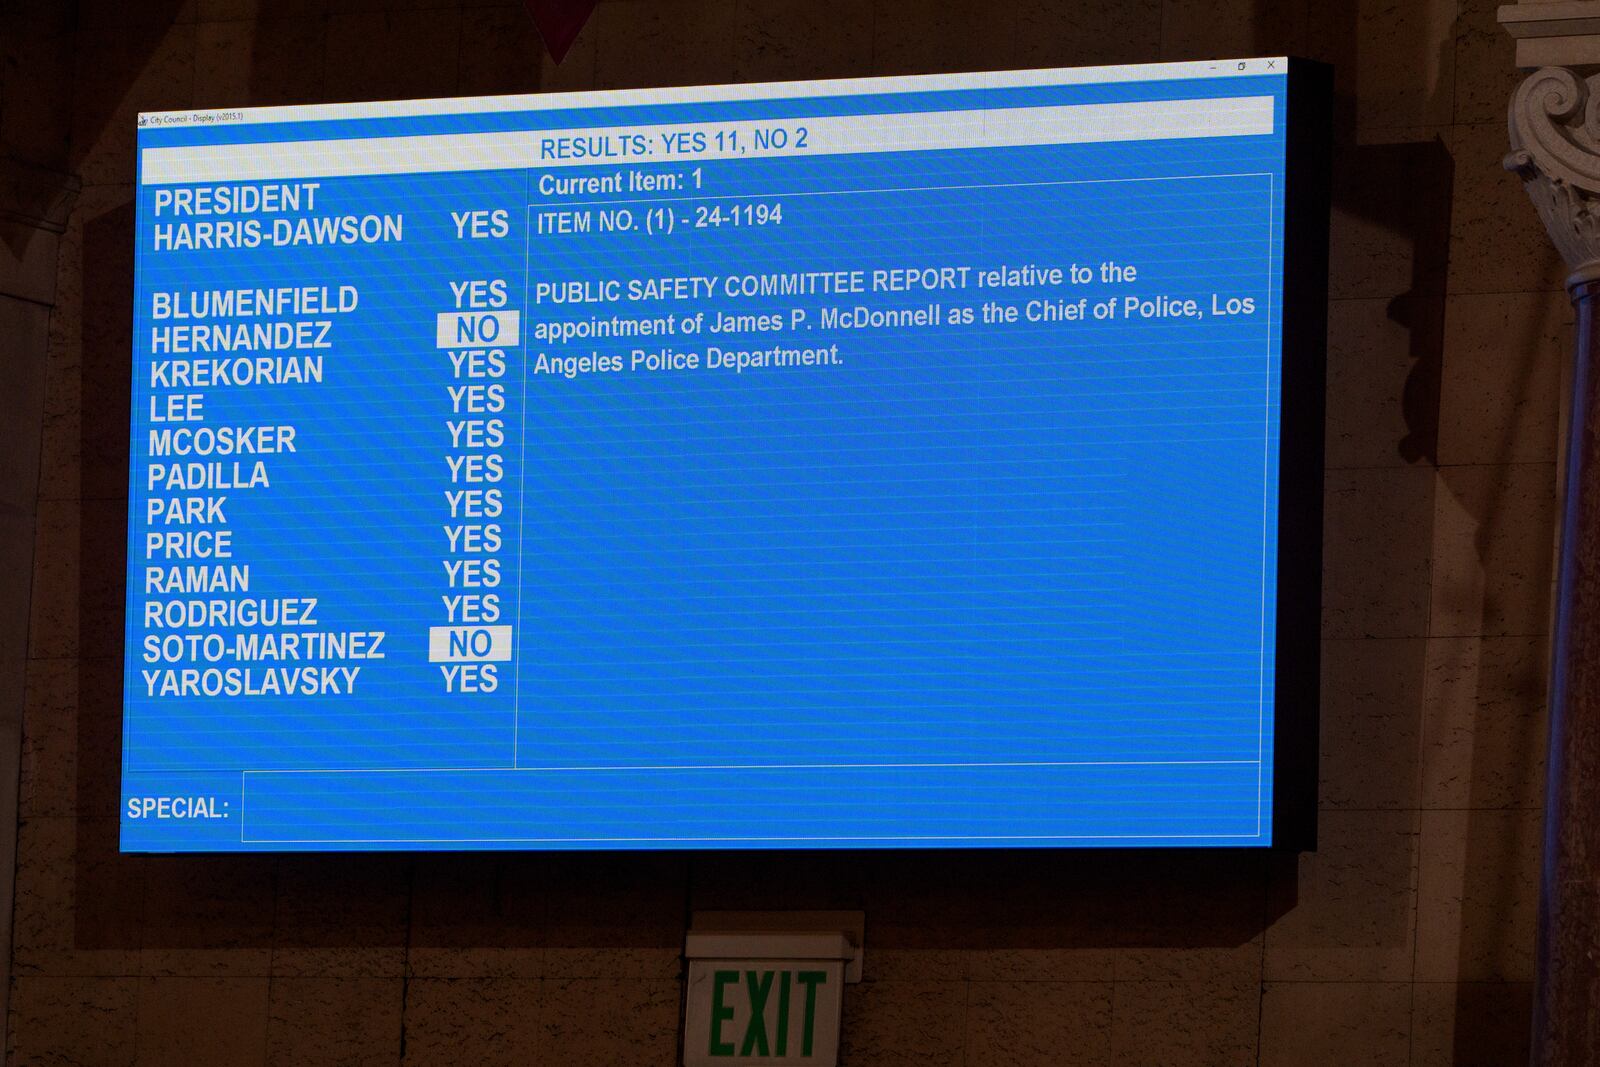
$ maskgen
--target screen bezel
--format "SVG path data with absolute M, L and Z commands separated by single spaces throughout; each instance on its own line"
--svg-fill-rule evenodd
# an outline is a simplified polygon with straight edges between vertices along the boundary
M 1273 848 L 1297 851 L 1315 848 L 1319 777 L 1320 688 L 1325 404 L 1329 234 L 1331 203 L 1332 68 L 1325 64 L 1291 58 L 1287 92 L 1283 286 L 1277 600 L 1274 711 Z
M 655 855 L 803 854 L 825 863 L 827 857 L 922 854 L 988 856 L 999 854 L 1134 853 L 1251 853 L 1314 850 L 1316 843 L 1319 767 L 1323 483 L 1329 228 L 1331 203 L 1332 71 L 1326 64 L 1290 57 L 1287 62 L 1285 133 L 1285 208 L 1282 229 L 1283 254 L 1275 650 L 1273 689 L 1272 817 L 1270 841 L 1239 844 L 1109 846 L 1057 844 L 1024 847 L 842 848 L 799 849 L 775 847 L 724 849 L 503 848 L 492 853 Z M 219 851 L 129 851 L 144 856 L 328 855 L 401 856 L 477 852 L 445 845 L 426 849 L 339 850 L 335 849 L 250 849 Z

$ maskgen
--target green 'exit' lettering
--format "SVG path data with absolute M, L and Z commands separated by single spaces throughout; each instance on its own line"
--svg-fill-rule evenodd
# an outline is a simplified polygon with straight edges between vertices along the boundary
M 771 989 L 774 973 L 770 971 L 762 972 L 748 971 L 747 980 L 750 1013 L 740 1054 L 743 1058 L 751 1056 L 753 1051 L 762 1056 L 770 1056 L 765 1023 L 766 1002 Z
M 729 970 L 719 970 L 714 973 L 710 1027 L 710 1039 L 709 1056 L 733 1056 L 735 1046 L 721 1040 L 721 1026 L 723 1021 L 732 1019 L 734 1012 L 733 1008 L 724 1006 L 723 993 L 725 986 L 738 982 L 739 972 Z
M 742 975 L 748 1000 L 748 1014 L 739 1043 L 724 1039 L 724 1025 L 734 1022 L 735 1008 L 727 1002 L 726 990 L 739 984 L 742 972 L 735 970 L 713 971 L 708 1054 L 714 1057 L 760 1058 L 789 1055 L 790 994 L 795 983 L 804 989 L 804 1004 L 800 1032 L 801 1056 L 811 1056 L 813 1052 L 818 988 L 827 982 L 826 971 L 744 971 Z M 767 1015 L 769 1004 L 774 1001 L 775 1020 L 769 1036 Z M 776 997 L 772 996 L 776 979 Z

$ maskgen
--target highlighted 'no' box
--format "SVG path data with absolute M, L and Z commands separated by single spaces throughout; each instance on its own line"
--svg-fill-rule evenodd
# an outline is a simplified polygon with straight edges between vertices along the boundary
M 520 344 L 520 313 L 514 310 L 506 311 L 474 311 L 441 313 L 437 314 L 436 347 L 445 348 L 512 346 Z
M 431 627 L 429 633 L 429 662 L 502 662 L 511 660 L 512 640 L 512 626 L 454 626 L 450 627 Z

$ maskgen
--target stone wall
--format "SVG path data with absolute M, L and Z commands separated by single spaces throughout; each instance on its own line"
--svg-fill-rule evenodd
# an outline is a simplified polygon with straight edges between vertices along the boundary
M 8 64 L 0 85 L 0 131 L 11 154 L 42 112 L 70 128 L 64 168 L 84 181 L 61 244 L 44 365 L 0 370 L 0 420 L 14 380 L 43 382 L 8 1038 L 15 1064 L 653 1064 L 676 1061 L 685 916 L 701 908 L 865 908 L 865 980 L 845 995 L 845 1062 L 857 1065 L 1494 1065 L 1520 1062 L 1530 998 L 1561 374 L 1571 323 L 1559 266 L 1515 180 L 1501 171 L 1506 97 L 1517 79 L 1490 0 L 991 0 L 612 0 L 602 3 L 563 65 L 550 64 L 519 4 L 434 0 L 84 0 L 52 30 L 74 72 L 66 93 L 29 65 Z M 135 112 L 145 110 L 1146 61 L 1287 52 L 1335 62 L 1340 89 L 1330 346 L 1320 850 L 1297 858 L 1255 855 L 779 856 L 120 857 L 116 850 Z M 18 17 L 53 25 L 60 4 L 17 0 Z M 28 509 L 6 498 L 0 519 Z

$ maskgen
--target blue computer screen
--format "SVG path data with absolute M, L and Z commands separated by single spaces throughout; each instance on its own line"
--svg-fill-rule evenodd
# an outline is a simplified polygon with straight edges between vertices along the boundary
M 1287 88 L 1285 61 L 1252 61 L 144 115 L 140 117 L 121 837 L 128 851 L 998 847 L 1272 844 Z

